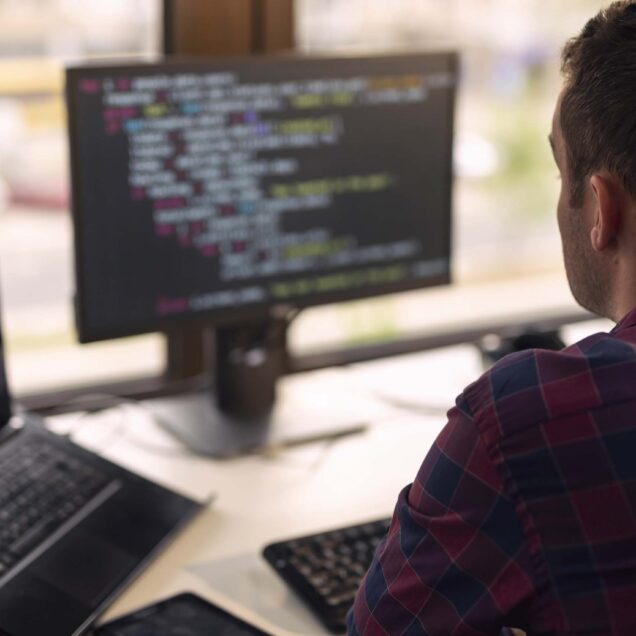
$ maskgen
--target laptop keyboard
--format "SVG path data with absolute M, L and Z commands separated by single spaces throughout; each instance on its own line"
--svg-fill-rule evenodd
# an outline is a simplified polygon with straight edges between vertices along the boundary
M 345 620 L 363 576 L 370 565 L 376 548 L 386 534 L 391 521 L 387 518 L 272 544 L 266 547 L 263 552 L 265 558 L 286 582 L 308 605 L 324 625 L 335 634 L 346 630 Z
M 93 467 L 48 441 L 42 436 L 24 438 L 7 448 L 7 452 L 0 456 L 0 577 L 4 576 L 9 570 L 54 533 L 105 487 L 111 479 Z

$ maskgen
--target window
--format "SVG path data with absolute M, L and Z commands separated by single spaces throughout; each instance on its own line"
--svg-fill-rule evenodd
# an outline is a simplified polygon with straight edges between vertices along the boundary
M 348 341 L 380 339 L 414 330 L 441 329 L 466 311 L 471 319 L 496 320 L 501 309 L 523 316 L 536 307 L 564 312 L 576 311 L 565 280 L 555 211 L 558 194 L 557 172 L 547 141 L 555 101 L 560 88 L 560 51 L 566 39 L 578 33 L 586 21 L 608 2 L 597 0 L 566 0 L 550 3 L 536 0 L 297 0 L 297 36 L 299 46 L 306 51 L 347 49 L 364 50 L 451 48 L 461 51 L 462 75 L 456 117 L 454 220 L 454 277 L 457 290 L 430 290 L 312 312 L 304 329 L 302 315 L 296 339 L 303 346 L 325 345 L 331 336 L 315 327 L 329 323 L 338 339 Z
M 22 393 L 70 384 L 91 383 L 108 378 L 158 371 L 162 362 L 162 342 L 159 335 L 79 348 L 75 343 L 72 304 L 73 289 L 71 224 L 69 215 L 67 154 L 63 96 L 63 66 L 69 61 L 91 57 L 154 53 L 159 51 L 161 7 L 158 0 L 0 0 L 0 265 L 3 322 L 9 358 L 9 373 L 15 392 Z
M 457 112 L 454 271 L 458 290 L 430 290 L 304 311 L 292 332 L 292 344 L 299 352 L 336 344 L 383 339 L 422 329 L 448 328 L 448 322 L 465 311 L 486 321 L 497 318 L 502 298 L 510 311 L 524 315 L 537 297 L 547 306 L 573 308 L 563 273 L 554 209 L 557 195 L 556 172 L 546 140 L 559 83 L 559 51 L 566 38 L 578 32 L 585 21 L 607 2 L 598 0 L 565 0 L 549 3 L 537 0 L 296 0 L 297 43 L 304 50 L 332 50 L 348 47 L 382 50 L 389 48 L 454 47 L 462 53 L 463 75 Z M 160 372 L 164 361 L 163 337 L 152 335 L 79 347 L 76 343 L 72 311 L 73 273 L 62 68 L 66 62 L 100 56 L 153 54 L 160 50 L 161 1 L 153 0 L 0 0 L 0 284 L 11 381 L 17 394 Z

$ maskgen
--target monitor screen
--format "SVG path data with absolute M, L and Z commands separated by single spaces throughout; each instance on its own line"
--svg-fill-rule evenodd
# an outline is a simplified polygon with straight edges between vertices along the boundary
M 268 311 L 276 305 L 303 307 L 446 283 L 450 280 L 452 138 L 457 59 L 451 52 L 367 57 L 331 58 L 271 57 L 69 68 L 67 79 L 77 283 L 77 318 L 80 341 L 90 341 L 165 329 L 183 320 L 204 319 L 221 324 Z

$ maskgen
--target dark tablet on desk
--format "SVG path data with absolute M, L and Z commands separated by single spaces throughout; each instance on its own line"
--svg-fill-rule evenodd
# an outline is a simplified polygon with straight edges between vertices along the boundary
M 271 636 L 199 597 L 193 594 L 185 593 L 167 599 L 156 604 L 139 610 L 94 630 L 94 636 Z

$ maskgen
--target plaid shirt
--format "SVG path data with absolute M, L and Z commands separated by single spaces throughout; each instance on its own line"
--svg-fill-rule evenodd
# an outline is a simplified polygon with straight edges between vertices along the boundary
M 560 351 L 531 350 L 507 356 L 462 393 L 450 413 L 448 422 L 425 459 L 414 482 L 400 493 L 390 529 L 362 584 L 348 618 L 350 635 L 497 636 L 504 625 L 522 628 L 530 634 L 569 634 L 633 636 L 636 632 L 636 308 L 609 333 L 596 334 Z

